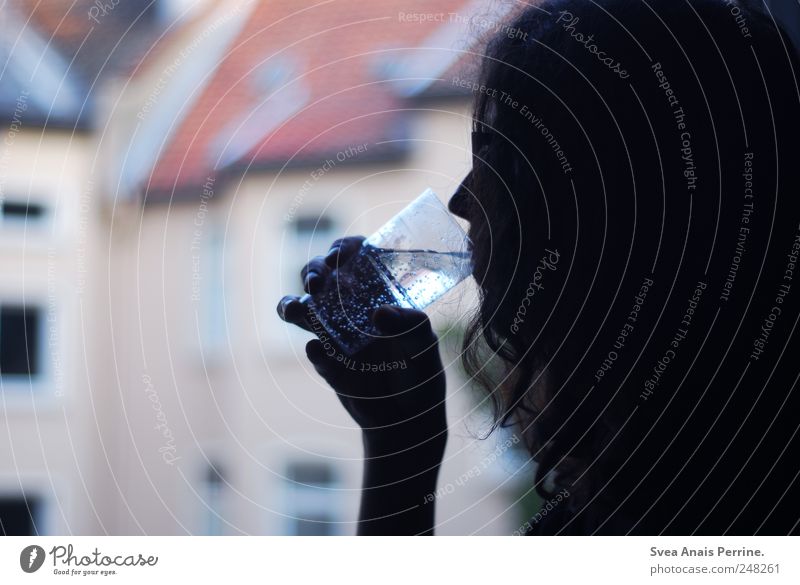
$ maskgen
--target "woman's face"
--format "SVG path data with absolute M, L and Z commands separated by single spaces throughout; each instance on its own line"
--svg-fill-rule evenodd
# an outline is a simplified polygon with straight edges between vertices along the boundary
M 451 213 L 469 222 L 470 222 L 468 200 L 472 197 L 469 186 L 472 176 L 472 170 L 467 176 L 466 176 L 448 202 L 448 208 Z
M 469 222 L 473 228 L 477 227 L 477 218 L 472 216 L 472 210 L 480 208 L 476 199 L 477 195 L 473 189 L 474 168 L 481 163 L 486 155 L 491 142 L 492 135 L 483 124 L 479 124 L 480 131 L 472 131 L 472 154 L 473 168 L 464 179 L 448 203 L 448 207 L 451 213 Z
M 474 251 L 481 252 L 491 247 L 491 243 L 485 238 L 486 231 L 480 228 L 486 224 L 485 213 L 482 213 L 482 207 L 472 187 L 474 174 L 471 170 L 448 201 L 448 209 L 452 214 L 469 222 L 467 230 L 468 239 L 467 248 L 472 257 L 472 276 L 481 284 L 485 270 L 483 254 Z

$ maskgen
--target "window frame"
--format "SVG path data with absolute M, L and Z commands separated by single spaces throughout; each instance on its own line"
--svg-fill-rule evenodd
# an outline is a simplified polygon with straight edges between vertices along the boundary
M 29 231 L 36 233 L 40 233 L 49 226 L 53 218 L 52 210 L 44 198 L 31 196 L 25 197 L 10 196 L 4 195 L 0 200 L 0 232 L 5 233 L 18 233 Z M 20 216 L 7 216 L 5 210 L 6 204 L 19 205 L 25 205 L 29 211 L 33 205 L 41 209 L 41 214 L 32 218 L 27 212 L 24 217 Z
M 267 289 L 265 298 L 280 298 L 285 294 L 303 294 L 300 272 L 305 262 L 318 253 L 323 254 L 328 251 L 321 248 L 330 245 L 341 233 L 342 224 L 338 213 L 330 212 L 324 209 L 313 208 L 308 210 L 299 211 L 288 221 L 284 220 L 280 229 L 282 233 L 279 237 L 281 252 L 278 265 L 280 290 L 273 292 Z M 277 352 L 286 353 L 301 351 L 310 337 L 308 333 L 293 325 L 284 324 L 279 330 L 277 336 L 273 337 L 274 321 L 268 321 L 264 327 L 270 347 Z M 311 238 L 300 238 L 296 228 L 299 222 L 310 217 L 316 217 L 316 226 L 322 218 L 329 222 L 326 228 L 328 240 L 324 245 L 316 239 L 322 237 L 319 232 Z M 271 307 L 269 318 L 274 319 L 275 309 Z M 313 245 L 317 243 L 320 247 L 315 249 Z M 274 241 L 265 245 L 275 245 Z M 266 277 L 266 283 L 270 283 L 270 279 Z
M 56 401 L 56 390 L 53 378 L 53 357 L 56 356 L 63 363 L 65 359 L 63 339 L 65 328 L 59 324 L 64 318 L 59 299 L 53 301 L 52 310 L 56 317 L 53 321 L 49 316 L 47 299 L 42 294 L 15 294 L 0 290 L 0 307 L 7 305 L 20 306 L 37 309 L 39 313 L 38 334 L 38 372 L 33 375 L 16 374 L 0 375 L 0 383 L 1 403 L 8 409 L 20 408 L 27 409 L 34 407 L 38 409 L 54 405 Z M 51 345 L 48 336 L 50 327 L 54 327 L 57 335 Z M 64 364 L 64 371 L 60 374 L 66 379 L 67 364 Z
M 314 521 L 308 519 L 308 515 L 320 512 L 327 514 L 328 520 L 323 524 L 329 532 L 316 536 L 338 536 L 342 534 L 341 505 L 335 505 L 335 500 L 342 500 L 342 491 L 343 481 L 341 471 L 333 460 L 322 457 L 291 457 L 286 460 L 283 467 L 284 496 L 286 513 L 284 523 L 283 534 L 289 536 L 300 536 L 299 527 L 303 521 Z M 290 477 L 290 470 L 293 465 L 308 465 L 325 466 L 331 477 L 330 481 L 326 484 L 314 485 L 299 483 Z

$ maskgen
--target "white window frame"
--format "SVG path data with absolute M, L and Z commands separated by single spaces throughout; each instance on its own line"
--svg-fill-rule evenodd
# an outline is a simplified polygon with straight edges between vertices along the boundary
M 230 235 L 224 228 L 224 224 L 217 218 L 213 218 L 214 213 L 222 213 L 222 208 L 212 207 L 213 211 L 207 214 L 203 227 L 200 262 L 200 300 L 194 304 L 198 312 L 198 342 L 204 358 L 214 361 L 220 358 L 227 347 L 232 336 L 232 326 L 227 299 L 232 298 L 229 291 L 233 280 L 226 278 L 231 269 L 227 262 L 228 251 L 232 243 Z M 191 323 L 194 327 L 194 318 Z
M 321 457 L 300 456 L 287 459 L 283 469 L 285 498 L 285 522 L 283 534 L 293 536 L 298 535 L 295 529 L 298 521 L 304 519 L 311 514 L 328 515 L 331 523 L 326 525 L 330 536 L 337 536 L 342 534 L 341 523 L 341 505 L 336 506 L 335 501 L 342 499 L 341 494 L 342 484 L 341 471 L 334 460 Z M 318 465 L 328 467 L 332 477 L 331 482 L 324 486 L 308 486 L 296 483 L 289 476 L 289 471 L 292 465 Z
M 333 535 L 354 535 L 356 530 L 362 467 L 361 449 L 356 442 L 344 442 L 337 438 L 326 437 L 323 430 L 321 434 L 285 436 L 264 444 L 262 460 L 264 465 L 262 493 L 266 495 L 263 508 L 265 512 L 263 524 L 263 533 L 273 535 L 291 535 L 295 516 L 288 499 L 291 488 L 287 473 L 290 464 L 300 462 L 320 463 L 325 462 L 334 466 L 335 490 L 331 492 L 337 500 L 327 511 L 331 514 Z
M 301 270 L 305 263 L 316 255 L 321 255 L 327 253 L 329 245 L 340 235 L 340 221 L 336 215 L 322 211 L 313 210 L 309 212 L 297 213 L 290 222 L 284 223 L 283 246 L 284 251 L 280 260 L 282 277 L 280 281 L 287 289 L 279 294 L 291 294 L 294 290 L 298 294 L 302 294 L 302 283 L 300 279 Z M 324 217 L 330 222 L 330 227 L 323 231 L 327 232 L 327 241 L 323 244 L 320 238 L 324 237 L 321 232 L 312 239 L 306 238 L 300 238 L 296 228 L 298 220 L 302 218 L 315 218 L 320 219 Z M 310 338 L 310 334 L 294 326 L 287 325 L 285 329 L 289 332 L 282 337 L 283 344 L 287 349 L 294 347 L 296 351 L 302 350 L 305 344 Z M 319 247 L 315 248 L 311 245 L 315 244 Z

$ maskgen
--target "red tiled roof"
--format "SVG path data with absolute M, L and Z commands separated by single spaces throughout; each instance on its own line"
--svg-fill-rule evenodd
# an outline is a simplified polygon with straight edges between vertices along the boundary
M 393 85 L 383 78 L 402 75 L 390 67 L 405 58 L 428 59 L 417 47 L 448 22 L 448 14 L 464 8 L 468 0 L 327 0 L 312 5 L 291 0 L 269 0 L 256 5 L 210 80 L 165 146 L 146 185 L 148 199 L 168 197 L 173 190 L 184 191 L 203 184 L 210 175 L 230 166 L 279 165 L 287 161 L 319 161 L 347 147 L 367 143 L 371 146 L 402 135 L 404 101 Z M 412 15 L 444 15 L 425 22 L 408 22 Z M 452 51 L 465 47 L 453 42 Z M 436 49 L 427 49 L 436 60 Z

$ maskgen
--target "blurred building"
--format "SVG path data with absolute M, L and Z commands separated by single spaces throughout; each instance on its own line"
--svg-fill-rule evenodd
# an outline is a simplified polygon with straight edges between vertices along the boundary
M 18 2 L 14 11 L 3 9 L 2 54 L 8 62 L 0 92 L 8 133 L 0 162 L 3 214 L 0 220 L 0 430 L 9 440 L 0 442 L 0 516 L 6 533 L 215 534 L 351 534 L 355 530 L 361 469 L 360 434 L 333 394 L 309 367 L 302 349 L 309 336 L 285 326 L 274 313 L 280 296 L 300 289 L 298 268 L 342 234 L 368 234 L 428 185 L 445 199 L 469 169 L 470 94 L 459 81 L 470 78 L 476 39 L 493 30 L 511 4 L 449 0 L 310 3 L 234 0 L 218 2 L 131 3 L 101 12 L 94 2 Z M 442 534 L 511 533 L 523 518 L 515 502 L 530 473 L 505 435 L 479 441 L 487 416 L 455 363 L 455 352 L 444 352 L 451 369 L 448 405 L 452 429 L 438 494 L 437 531 Z M 443 332 L 458 329 L 472 297 L 462 290 L 437 307 L 434 321 Z
M 98 322 L 104 295 L 100 286 L 105 233 L 100 219 L 98 194 L 88 179 L 95 144 L 89 125 L 94 110 L 89 83 L 72 69 L 69 57 L 57 51 L 49 35 L 27 24 L 29 14 L 6 5 L 0 13 L 0 60 L 3 64 L 0 87 L 0 110 L 4 128 L 0 154 L 0 427 L 4 438 L 0 442 L 0 533 L 82 533 L 102 531 L 95 506 L 102 505 L 100 486 L 108 486 L 111 478 L 98 464 L 110 457 L 97 430 L 97 421 L 104 416 L 103 397 L 108 388 L 96 386 L 95 359 L 99 341 Z

